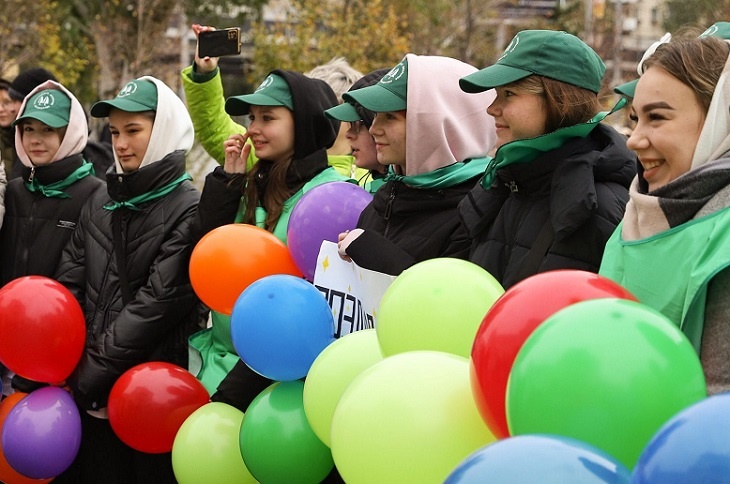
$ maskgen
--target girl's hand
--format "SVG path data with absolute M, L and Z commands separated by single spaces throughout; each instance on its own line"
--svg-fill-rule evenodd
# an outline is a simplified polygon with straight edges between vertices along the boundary
M 224 143 L 225 156 L 224 171 L 230 174 L 245 174 L 247 170 L 247 163 L 248 157 L 251 151 L 251 145 L 246 142 L 250 134 L 247 133 L 243 134 L 232 134 Z
M 203 74 L 209 73 L 215 70 L 218 65 L 219 57 L 208 57 L 200 58 L 199 53 L 198 44 L 196 43 L 195 57 L 194 60 L 197 67 L 196 72 Z M 216 30 L 213 26 L 202 26 L 198 24 L 193 24 L 192 29 L 197 39 L 201 31 L 202 32 Z
M 364 231 L 358 228 L 351 231 L 347 231 L 339 234 L 338 237 L 338 253 L 341 259 L 348 262 L 352 262 L 352 260 L 347 254 L 347 249 L 352 241 L 359 237 Z

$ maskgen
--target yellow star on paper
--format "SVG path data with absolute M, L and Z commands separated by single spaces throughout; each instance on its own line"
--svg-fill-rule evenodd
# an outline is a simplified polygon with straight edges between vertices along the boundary
M 326 256 L 322 263 L 322 266 L 325 271 L 327 270 L 330 264 L 329 261 L 329 256 Z

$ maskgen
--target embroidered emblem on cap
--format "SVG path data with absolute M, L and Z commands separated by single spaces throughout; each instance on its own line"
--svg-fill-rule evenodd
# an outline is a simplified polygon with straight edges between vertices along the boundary
M 130 81 L 121 89 L 117 96 L 118 97 L 125 97 L 134 94 L 137 90 L 137 85 L 134 81 Z
M 514 51 L 519 43 L 519 34 L 517 34 L 512 40 L 498 60 L 498 62 Z
M 380 81 L 381 84 L 389 84 L 398 80 L 402 77 L 405 72 L 405 67 L 402 62 L 401 62 L 390 70 Z
M 52 93 L 48 92 L 39 96 L 35 99 L 33 103 L 33 107 L 37 110 L 43 110 L 51 108 L 55 103 L 55 98 Z

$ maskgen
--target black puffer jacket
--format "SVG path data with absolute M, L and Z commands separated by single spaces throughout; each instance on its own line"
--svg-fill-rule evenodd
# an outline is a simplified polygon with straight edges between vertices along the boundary
M 200 304 L 191 286 L 188 274 L 189 260 L 193 248 L 191 230 L 200 194 L 189 181 L 185 181 L 165 196 L 140 204 L 139 211 L 123 207 L 110 211 L 102 207 L 112 200 L 124 201 L 168 184 L 186 173 L 184 151 L 177 151 L 130 174 L 109 173 L 107 177 L 108 192 L 100 191 L 91 199 L 82 212 L 78 227 L 63 254 L 56 278 L 73 292 L 84 308 L 87 326 L 87 343 L 82 358 L 69 380 L 76 402 L 86 410 L 106 407 L 109 391 L 119 376 L 134 365 L 149 361 L 166 361 L 187 367 L 187 337 L 199 329 Z M 126 256 L 127 278 L 132 300 L 125 305 L 123 299 L 113 233 L 113 217 L 120 217 Z
M 23 176 L 9 181 L 5 198 L 6 213 L 0 234 L 0 246 L 2 250 L 0 256 L 1 276 L 0 285 L 4 285 L 18 277 L 30 275 L 53 277 L 62 252 L 76 226 L 83 204 L 97 191 L 104 191 L 105 183 L 93 176 L 87 176 L 75 182 L 64 190 L 69 198 L 46 197 L 42 193 L 29 191 L 24 184 L 30 177 L 31 169 L 21 165 Z M 65 179 L 83 164 L 82 156 L 77 154 L 44 166 L 36 167 L 32 176 L 45 186 Z
M 598 272 L 606 241 L 622 218 L 628 198 L 628 188 L 636 172 L 636 157 L 626 146 L 625 137 L 606 125 L 600 124 L 585 138 L 576 138 L 528 163 L 510 165 L 498 171 L 491 189 L 486 191 L 478 184 L 460 204 L 459 214 L 472 240 L 470 260 L 486 269 L 507 289 L 528 275 L 521 274 L 521 267 L 548 218 L 551 222 L 553 237 L 548 249 L 535 273 L 558 269 L 575 269 Z
M 360 266 L 372 270 L 397 275 L 409 267 L 419 262 L 439 257 L 468 258 L 470 241 L 456 214 L 459 203 L 478 181 L 476 177 L 451 187 L 427 189 L 410 187 L 400 181 L 391 180 L 376 192 L 372 202 L 362 211 L 357 227 L 366 230 L 349 245 L 347 252 Z

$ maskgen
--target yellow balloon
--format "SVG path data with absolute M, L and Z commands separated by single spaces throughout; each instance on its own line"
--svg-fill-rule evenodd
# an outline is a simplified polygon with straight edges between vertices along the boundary
M 499 297 L 504 293 L 504 289 L 494 277 L 480 266 L 464 260 L 449 258 L 437 258 L 418 263 L 400 274 L 384 293 L 380 306 L 376 329 L 383 354 L 389 356 L 406 351 L 431 350 L 450 353 L 469 358 L 478 329 L 485 315 Z
M 363 371 L 383 359 L 376 333 L 374 329 L 367 329 L 345 335 L 329 345 L 319 354 L 313 363 L 307 375 L 304 386 L 303 401 L 306 417 L 318 438 L 329 447 L 331 447 L 330 432 L 333 414 L 342 394 L 354 379 Z
M 331 431 L 333 457 L 338 471 L 348 484 L 388 482 L 428 484 L 442 483 L 454 468 L 473 452 L 495 440 L 479 414 L 470 389 L 468 359 L 458 356 L 436 351 L 412 351 L 387 357 L 361 373 L 344 392 L 334 414 Z

